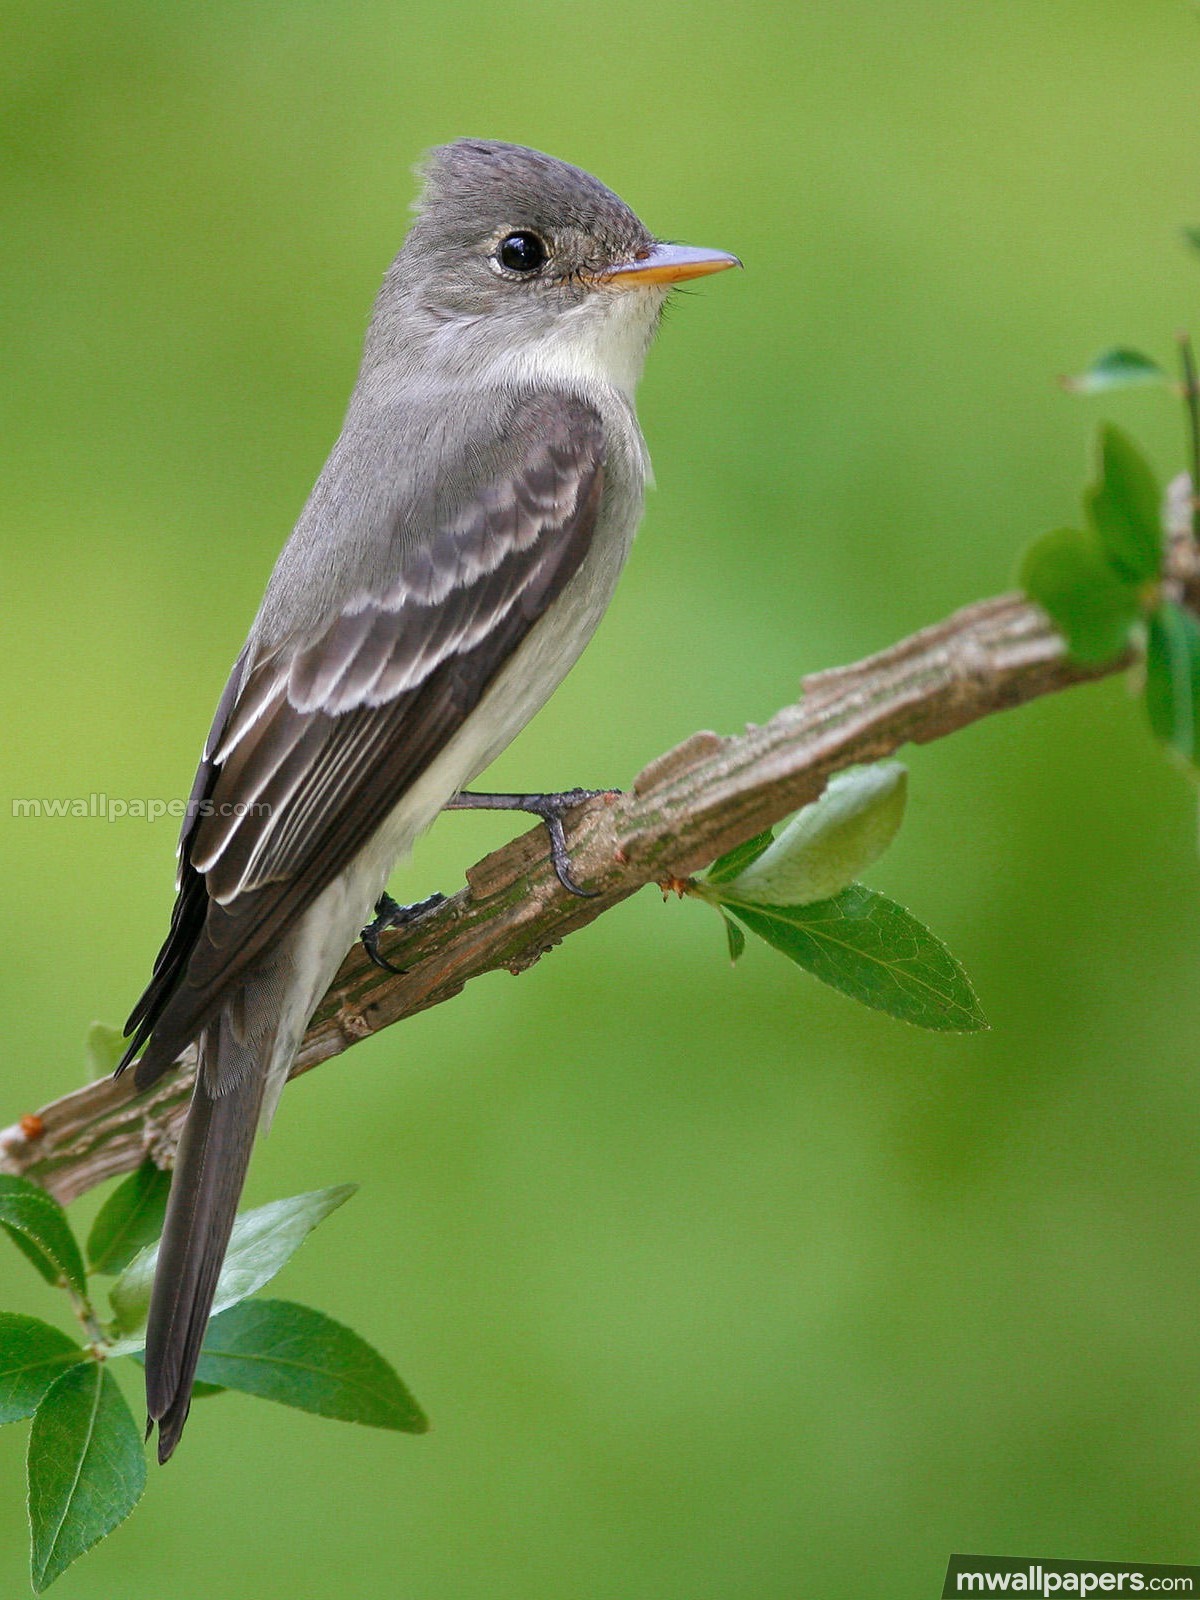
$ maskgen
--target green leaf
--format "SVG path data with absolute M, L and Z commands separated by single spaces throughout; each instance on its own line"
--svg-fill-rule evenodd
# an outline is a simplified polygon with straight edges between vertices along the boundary
M 79 1248 L 62 1207 L 44 1190 L 27 1179 L 0 1173 L 0 1222 L 46 1280 L 56 1284 L 62 1277 L 82 1296 L 86 1289 L 83 1263 Z
M 1200 749 L 1200 624 L 1190 612 L 1171 602 L 1163 602 L 1150 618 L 1148 628 L 1145 698 L 1150 722 L 1155 734 L 1193 764 Z
M 110 1194 L 94 1221 L 87 1242 L 87 1255 L 92 1271 L 109 1274 L 121 1272 L 142 1248 L 154 1242 L 160 1235 L 172 1176 L 148 1159 Z
M 729 916 L 722 912 L 722 917 L 725 927 L 731 963 L 735 965 L 745 951 L 745 937 L 740 927 Z
M 36 1318 L 16 1313 L 0 1312 L 0 1424 L 16 1421 L 33 1414 L 46 1391 L 67 1367 L 85 1359 L 87 1354 L 77 1343 L 59 1330 Z
M 1080 530 L 1064 529 L 1043 536 L 1026 551 L 1018 579 L 1030 598 L 1042 606 L 1065 637 L 1072 655 L 1081 662 L 1103 662 L 1120 654 L 1127 646 L 1130 629 L 1140 614 L 1136 591 L 1118 577 L 1109 565 L 1094 534 Z
M 356 1333 L 314 1309 L 285 1301 L 246 1300 L 210 1322 L 197 1371 L 202 1380 L 332 1418 L 407 1432 L 425 1432 L 429 1424 L 419 1407 L 388 1362 Z
M 747 867 L 771 845 L 774 837 L 772 829 L 768 829 L 737 846 L 714 862 L 707 872 L 705 882 L 719 884 L 735 877 Z
M 1200 228 L 1194 227 L 1186 227 L 1181 230 L 1183 237 L 1188 244 L 1193 248 L 1200 251 Z
M 1110 424 L 1100 430 L 1100 480 L 1085 492 L 1085 508 L 1111 568 L 1128 584 L 1136 586 L 1158 580 L 1162 569 L 1164 539 L 1161 494 L 1152 469 L 1132 440 L 1123 431 Z
M 1062 379 L 1063 387 L 1074 394 L 1091 395 L 1123 388 L 1168 383 L 1168 375 L 1153 359 L 1138 351 L 1125 347 L 1117 347 L 1107 350 L 1095 358 L 1082 373 Z
M 257 1292 L 277 1274 L 312 1230 L 355 1192 L 357 1185 L 341 1185 L 273 1202 L 238 1216 L 218 1282 L 212 1316 Z M 158 1253 L 157 1244 L 140 1252 L 110 1289 L 110 1300 L 121 1338 L 111 1348 L 110 1355 L 130 1354 L 144 1347 L 146 1318 Z
M 721 886 L 718 894 L 758 904 L 792 906 L 827 900 L 853 883 L 888 847 L 902 823 L 907 793 L 907 769 L 895 760 L 847 769 L 832 776 L 818 799 L 800 810 L 767 849 L 742 871 Z
M 38 1593 L 129 1515 L 145 1488 L 146 1470 L 142 1438 L 116 1383 L 104 1363 L 86 1362 L 70 1369 L 52 1385 L 35 1414 L 29 1441 L 28 1470 L 32 1585 Z
M 112 1075 L 129 1042 L 120 1029 L 98 1022 L 93 1022 L 87 1032 L 85 1049 L 87 1065 L 90 1077 L 94 1080 Z
M 882 895 L 856 884 L 830 900 L 802 907 L 777 907 L 726 900 L 725 905 L 750 930 L 824 982 L 871 1007 L 921 1027 L 942 1031 L 976 1031 L 987 1026 L 966 973 L 945 946 L 904 908 Z

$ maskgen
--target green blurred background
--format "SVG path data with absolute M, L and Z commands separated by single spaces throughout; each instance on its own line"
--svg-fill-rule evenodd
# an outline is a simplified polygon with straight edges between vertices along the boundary
M 667 236 L 737 250 L 748 269 L 678 299 L 650 363 L 640 403 L 659 483 L 613 612 L 571 681 L 492 774 L 498 787 L 626 783 L 647 759 L 700 726 L 732 731 L 794 699 L 801 673 L 849 660 L 1010 582 L 1020 545 L 1074 516 L 1097 404 L 1067 399 L 1052 380 L 1117 340 L 1169 357 L 1172 330 L 1200 318 L 1200 265 L 1177 231 L 1199 219 L 1200 20 L 1178 0 L 844 0 L 810 4 L 274 4 L 0 4 L 4 704 L 0 1122 L 80 1082 L 87 1023 L 122 1019 L 144 980 L 170 909 L 174 823 L 12 820 L 8 795 L 184 796 L 213 705 L 274 558 L 338 429 L 372 295 L 403 234 L 420 149 L 463 132 L 526 141 L 595 170 Z M 252 1201 L 351 1179 L 363 1189 L 290 1266 L 278 1288 L 347 1320 L 391 1356 L 434 1419 L 424 1440 L 348 1428 L 233 1395 L 197 1406 L 183 1449 L 127 1525 L 58 1583 L 63 1599 L 336 1596 L 349 1600 L 774 1600 L 933 1596 L 951 1550 L 1186 1562 L 1197 1555 L 1196 1078 L 1200 896 L 1194 792 L 1150 742 L 1122 684 L 1114 680 L 988 722 L 912 755 L 910 818 L 871 880 L 925 917 L 968 965 L 994 1028 L 986 1037 L 934 1038 L 859 1009 L 758 947 L 732 972 L 718 923 L 700 906 L 638 896 L 516 982 L 500 975 L 315 1073 L 291 1091 L 249 1180 Z M 452 888 L 508 821 L 447 817 L 394 886 L 405 898 Z M 23 1434 L 0 1435 L 0 1593 L 24 1590 Z M 1103 405 L 1146 444 L 1164 475 L 1181 463 L 1180 418 L 1162 395 L 1134 394 Z M 57 1317 L 55 1298 L 11 1251 L 0 1255 L 0 1304 Z

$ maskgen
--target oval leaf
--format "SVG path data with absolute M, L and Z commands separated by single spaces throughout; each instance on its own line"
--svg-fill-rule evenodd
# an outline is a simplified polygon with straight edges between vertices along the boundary
M 1148 628 L 1145 695 L 1148 714 L 1154 733 L 1188 761 L 1195 762 L 1200 751 L 1200 625 L 1190 612 L 1168 601 L 1160 606 L 1150 619 Z
M 92 1271 L 113 1274 L 123 1270 L 140 1250 L 154 1242 L 160 1236 L 172 1175 L 148 1159 L 111 1193 L 95 1219 L 87 1240 L 87 1255 Z
M 1139 386 L 1165 384 L 1169 381 L 1166 373 L 1153 359 L 1135 350 L 1124 347 L 1116 347 L 1106 351 L 1094 359 L 1082 373 L 1061 379 L 1064 388 L 1075 394 L 1092 395 L 1113 390 Z
M 26 1179 L 0 1173 L 0 1222 L 47 1281 L 54 1283 L 63 1278 L 81 1295 L 85 1294 L 85 1276 L 82 1256 L 63 1208 L 44 1189 Z
M 408 1432 L 425 1432 L 429 1422 L 390 1364 L 355 1332 L 307 1306 L 282 1301 L 251 1300 L 230 1308 L 209 1324 L 197 1372 L 203 1381 L 276 1401 L 326 1417 Z
M 277 1274 L 311 1231 L 355 1192 L 356 1185 L 341 1185 L 273 1202 L 244 1213 L 237 1217 L 217 1287 L 212 1316 L 253 1294 Z M 146 1318 L 159 1247 L 155 1245 L 140 1252 L 111 1287 L 110 1300 L 121 1337 L 109 1352 L 114 1355 L 132 1353 L 144 1347 Z
M 73 1340 L 56 1328 L 36 1318 L 16 1313 L 0 1312 L 0 1423 L 8 1423 L 32 1415 L 46 1392 L 68 1367 L 86 1358 L 86 1352 Z
M 1064 636 L 1072 655 L 1081 662 L 1101 662 L 1117 656 L 1127 647 L 1130 629 L 1140 614 L 1136 591 L 1113 572 L 1100 548 L 1096 536 L 1083 530 L 1063 529 L 1043 536 L 1028 549 L 1018 579 L 1030 598 L 1041 605 Z
M 1100 465 L 1099 480 L 1085 493 L 1085 508 L 1110 566 L 1127 584 L 1138 585 L 1156 580 L 1161 574 L 1164 550 L 1161 493 L 1152 469 L 1130 437 L 1113 425 L 1104 425 L 1099 436 Z
M 30 1436 L 28 1456 L 29 1512 L 31 1532 L 31 1574 L 34 1591 L 41 1593 L 64 1570 L 127 1517 L 144 1491 L 146 1472 L 142 1438 L 116 1383 L 104 1364 L 88 1361 L 69 1370 L 52 1385 L 35 1414 Z
M 945 946 L 904 908 L 879 893 L 856 884 L 832 899 L 803 907 L 774 907 L 727 900 L 724 905 L 750 930 L 824 982 L 868 1006 L 924 1028 L 941 1031 L 978 1031 L 987 1025 L 965 971 Z
M 907 797 L 907 769 L 897 761 L 884 762 L 848 769 L 832 776 L 818 800 L 802 808 L 764 852 L 721 888 L 721 895 L 761 904 L 793 906 L 829 899 L 850 885 L 891 843 L 902 821 Z
M 774 837 L 772 829 L 768 829 L 742 843 L 713 863 L 706 874 L 706 881 L 715 884 L 720 884 L 733 879 L 770 847 Z

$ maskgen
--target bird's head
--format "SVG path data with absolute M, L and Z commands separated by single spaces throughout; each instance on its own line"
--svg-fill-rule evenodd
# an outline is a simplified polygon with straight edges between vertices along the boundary
M 424 184 L 411 231 L 386 278 L 376 310 L 372 342 L 384 350 L 405 330 L 411 358 L 485 381 L 600 379 L 631 394 L 666 297 L 675 284 L 740 264 L 731 254 L 658 242 L 629 206 L 599 181 L 578 168 L 531 149 L 498 142 L 463 139 L 431 151 L 422 168 Z

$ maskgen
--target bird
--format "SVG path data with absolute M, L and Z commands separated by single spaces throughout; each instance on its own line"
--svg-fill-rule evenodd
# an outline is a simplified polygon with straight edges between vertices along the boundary
M 580 655 L 608 606 L 640 518 L 650 465 L 633 400 L 645 358 L 673 285 L 742 264 L 729 253 L 660 242 L 614 192 L 580 168 L 521 145 L 465 137 L 427 153 L 411 226 L 378 291 L 342 429 L 276 565 L 217 708 L 184 815 L 171 926 L 125 1030 L 137 1090 L 146 1090 L 193 1044 L 196 1081 L 178 1146 L 149 1307 L 145 1361 L 148 1432 L 157 1424 L 159 1462 L 173 1455 L 187 1419 L 196 1367 L 257 1130 L 268 1125 L 310 1018 L 360 931 L 373 954 L 380 923 L 396 910 L 383 891 L 393 868 L 446 806 L 516 804 L 548 822 L 556 870 L 573 890 L 560 817 L 585 790 L 546 796 L 476 796 L 468 787 L 540 709 Z

